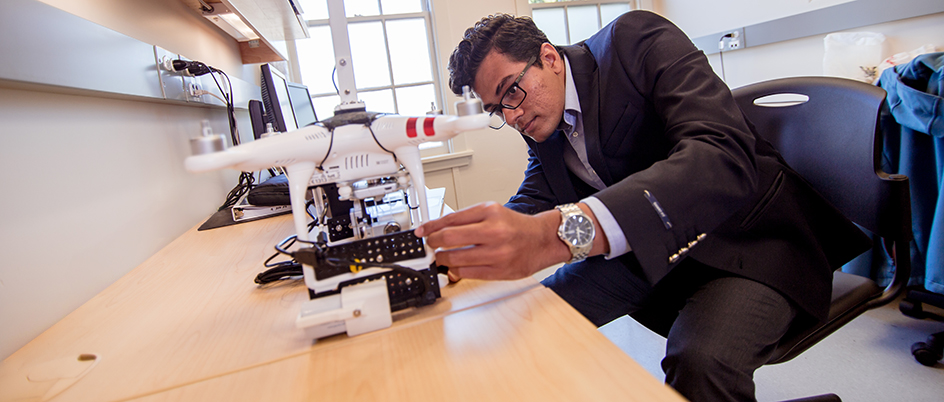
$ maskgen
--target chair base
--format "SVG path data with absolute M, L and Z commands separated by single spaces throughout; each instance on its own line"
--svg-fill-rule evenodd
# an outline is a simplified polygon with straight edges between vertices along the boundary
M 944 308 L 944 295 L 933 293 L 923 289 L 912 289 L 907 292 L 906 296 L 899 304 L 899 309 L 904 315 L 918 319 L 931 319 L 940 321 L 944 321 L 944 316 L 926 311 L 923 308 L 922 304 L 926 304 L 939 307 Z M 917 361 L 923 365 L 930 367 L 935 366 L 944 356 L 944 332 L 939 332 L 929 336 L 925 342 L 917 342 L 913 344 L 911 350 L 912 354 Z
M 929 336 L 926 342 L 917 342 L 913 344 L 911 350 L 914 357 L 920 364 L 930 367 L 935 366 L 944 356 L 944 332 L 939 332 Z

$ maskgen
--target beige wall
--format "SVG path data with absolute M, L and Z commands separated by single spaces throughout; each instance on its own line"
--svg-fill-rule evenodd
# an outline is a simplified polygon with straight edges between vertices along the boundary
M 755 82 L 782 77 L 811 75 L 815 76 L 823 74 L 824 40 L 825 35 L 817 35 L 784 42 L 755 47 L 749 47 L 739 51 L 729 52 L 724 55 L 724 72 L 729 86 L 733 88 Z M 897 53 L 914 50 L 926 44 L 933 44 L 940 50 L 944 49 L 944 38 L 941 34 L 944 26 L 944 12 L 931 15 L 858 28 L 849 31 L 881 33 L 887 37 L 884 46 L 884 56 L 888 57 Z M 721 74 L 721 61 L 718 54 L 713 54 L 709 58 L 717 74 Z
M 208 119 L 216 133 L 229 132 L 224 109 L 27 90 L 0 82 L 0 169 L 5 172 L 0 181 L 3 191 L 0 214 L 0 358 L 5 358 L 190 228 L 206 219 L 223 201 L 225 195 L 235 183 L 236 171 L 194 175 L 183 170 L 183 160 L 189 153 L 188 139 L 199 134 L 201 120 Z M 236 44 L 176 0 L 48 0 L 44 2 L 137 39 L 200 60 L 252 83 L 259 79 L 248 77 L 254 70 L 241 65 Z M 246 111 L 237 113 L 244 134 L 251 132 Z
M 427 187 L 447 187 L 447 204 L 454 208 L 460 209 L 485 201 L 505 202 L 514 194 L 523 178 L 523 174 L 527 164 L 527 148 L 524 141 L 516 131 L 507 127 L 498 131 L 487 129 L 462 134 L 453 141 L 456 150 L 472 150 L 474 154 L 470 166 L 430 173 L 427 177 Z M 465 1 L 433 0 L 432 5 L 434 14 L 437 48 L 441 66 L 440 75 L 446 83 L 449 75 L 447 67 L 449 56 L 467 28 L 486 15 L 500 12 L 517 14 L 515 0 L 495 0 Z M 447 107 L 450 113 L 455 113 L 454 104 L 459 98 L 446 88 Z
M 741 26 L 745 26 L 848 2 L 854 0 L 768 0 L 760 2 L 752 0 L 701 1 L 692 0 L 657 0 L 657 11 L 674 22 L 691 37 L 698 37 Z
M 772 0 L 760 2 L 749 0 L 710 1 L 696 0 L 660 0 L 657 9 L 659 13 L 674 22 L 691 37 L 699 37 L 734 28 L 752 25 L 784 17 L 848 2 L 851 0 Z M 726 52 L 723 56 L 724 75 L 729 86 L 733 88 L 760 81 L 790 76 L 823 75 L 822 63 L 825 51 L 823 42 L 825 35 L 815 35 L 783 42 Z M 886 37 L 884 52 L 885 57 L 918 48 L 926 44 L 936 45 L 940 51 L 944 48 L 944 38 L 941 34 L 944 26 L 944 13 L 930 15 L 851 29 L 846 31 L 883 33 Z M 708 58 L 718 75 L 722 75 L 722 62 L 720 54 L 712 54 Z

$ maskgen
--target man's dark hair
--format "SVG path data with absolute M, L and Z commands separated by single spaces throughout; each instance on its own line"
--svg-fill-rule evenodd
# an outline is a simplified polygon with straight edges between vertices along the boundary
M 506 14 L 496 14 L 483 18 L 472 27 L 466 30 L 462 39 L 450 57 L 449 62 L 450 78 L 449 82 L 450 88 L 457 95 L 462 93 L 462 87 L 466 85 L 472 86 L 477 71 L 483 59 L 493 49 L 515 61 L 528 61 L 530 57 L 539 55 L 541 45 L 549 42 L 546 36 L 535 24 L 531 18 L 523 16 L 517 17 Z M 543 67 L 539 58 L 534 64 L 538 68 Z

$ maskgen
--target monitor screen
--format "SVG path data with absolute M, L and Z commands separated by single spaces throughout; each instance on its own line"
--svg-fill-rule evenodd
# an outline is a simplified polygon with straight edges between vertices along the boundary
M 318 121 L 307 86 L 296 83 L 288 82 L 287 85 L 289 98 L 291 103 L 296 125 L 299 128 L 315 123 Z
M 265 114 L 265 121 L 272 124 L 273 128 L 279 132 L 286 132 L 297 128 L 294 114 L 290 100 L 287 85 L 288 81 L 282 73 L 268 64 L 262 64 L 262 85 L 261 89 Z

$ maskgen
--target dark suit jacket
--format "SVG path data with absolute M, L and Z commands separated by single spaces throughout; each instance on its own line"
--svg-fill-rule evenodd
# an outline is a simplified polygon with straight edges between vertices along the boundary
M 529 164 L 521 187 L 505 206 L 524 213 L 536 213 L 593 194 L 605 204 L 622 228 L 633 252 L 621 257 L 626 263 L 641 267 L 642 274 L 654 285 L 688 258 L 725 271 L 764 283 L 784 294 L 815 319 L 825 318 L 830 300 L 832 271 L 869 247 L 869 239 L 822 198 L 786 164 L 769 143 L 759 137 L 734 102 L 729 89 L 710 68 L 706 58 L 677 27 L 652 12 L 634 11 L 622 16 L 582 43 L 560 48 L 569 60 L 581 105 L 588 160 L 607 187 L 599 193 L 568 172 L 562 157 L 567 141 L 559 131 L 541 144 L 525 137 L 529 147 Z

